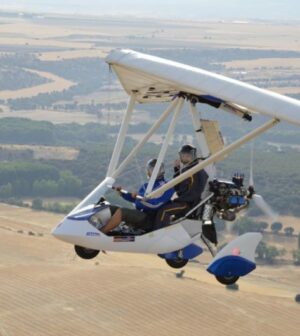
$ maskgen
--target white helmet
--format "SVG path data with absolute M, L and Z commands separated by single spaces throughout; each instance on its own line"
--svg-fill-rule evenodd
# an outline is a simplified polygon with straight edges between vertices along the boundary
M 155 166 L 157 162 L 157 159 L 150 159 L 147 163 L 146 168 L 148 176 L 151 176 Z M 161 177 L 164 176 L 165 172 L 164 163 L 161 163 L 158 173 L 157 177 Z

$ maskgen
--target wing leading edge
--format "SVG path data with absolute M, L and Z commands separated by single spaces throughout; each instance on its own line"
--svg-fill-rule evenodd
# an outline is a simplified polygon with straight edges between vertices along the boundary
M 142 103 L 165 102 L 171 101 L 173 97 L 181 92 L 199 97 L 199 102 L 226 109 L 226 105 L 230 109 L 236 110 L 242 113 L 247 113 L 255 112 L 295 124 L 300 126 L 300 101 L 280 94 L 256 87 L 252 85 L 220 75 L 198 68 L 165 59 L 129 50 L 119 49 L 113 51 L 107 56 L 106 61 L 115 71 L 123 87 L 128 94 L 134 93 L 138 102 Z

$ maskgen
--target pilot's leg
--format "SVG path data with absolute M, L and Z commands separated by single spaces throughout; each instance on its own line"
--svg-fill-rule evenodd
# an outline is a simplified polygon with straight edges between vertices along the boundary
M 137 229 L 141 229 L 147 231 L 150 229 L 151 225 L 150 221 L 150 217 L 147 213 L 134 209 L 122 208 L 122 221 L 129 225 L 133 228 L 137 230 Z
M 159 210 L 157 213 L 155 221 L 155 229 L 159 229 L 166 226 L 170 224 L 170 219 L 172 215 L 179 216 L 183 216 L 190 208 L 190 207 L 187 203 L 183 202 L 173 202 L 165 205 L 161 208 Z
M 103 233 L 107 233 L 111 231 L 119 225 L 121 225 L 120 224 L 122 220 L 122 209 L 120 208 L 114 208 L 112 212 L 113 214 L 109 220 L 106 224 L 106 225 L 101 228 L 101 230 Z

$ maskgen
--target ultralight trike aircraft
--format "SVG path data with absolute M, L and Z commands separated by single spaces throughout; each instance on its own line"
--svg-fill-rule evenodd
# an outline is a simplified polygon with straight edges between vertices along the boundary
M 177 268 L 183 267 L 188 261 L 203 253 L 201 236 L 202 234 L 201 210 L 205 204 L 210 203 L 214 210 L 214 214 L 226 220 L 235 220 L 235 214 L 249 205 L 249 192 L 237 181 L 222 181 L 210 176 L 211 181 L 209 191 L 202 201 L 181 218 L 175 218 L 169 226 L 149 232 L 136 232 L 128 230 L 126 223 L 115 231 L 105 234 L 99 230 L 110 218 L 109 204 L 104 197 L 106 192 L 111 189 L 119 175 L 166 119 L 172 117 L 145 194 L 147 200 L 159 195 L 203 169 L 210 171 L 210 167 L 241 146 L 282 121 L 286 121 L 300 126 L 300 101 L 235 80 L 194 67 L 130 50 L 113 50 L 105 60 L 115 72 L 123 87 L 129 96 L 129 100 L 107 171 L 106 177 L 79 205 L 74 208 L 52 232 L 55 237 L 74 245 L 76 253 L 81 257 L 87 259 L 95 257 L 101 250 L 157 254 L 171 266 Z M 188 103 L 196 140 L 201 156 L 206 159 L 200 161 L 194 166 L 157 189 L 152 190 L 159 168 L 165 157 L 168 146 L 184 103 Z M 255 259 L 255 250 L 262 237 L 261 233 L 247 233 L 233 240 L 216 254 L 206 270 L 214 275 L 221 284 L 233 284 L 241 276 L 248 274 L 256 268 Z M 249 121 L 257 113 L 270 117 L 268 121 L 239 139 L 224 147 L 216 121 L 202 119 L 197 107 L 202 104 L 207 104 Z M 138 142 L 123 162 L 119 162 L 132 114 L 136 103 L 151 104 L 156 102 L 164 102 L 169 104 L 142 139 Z

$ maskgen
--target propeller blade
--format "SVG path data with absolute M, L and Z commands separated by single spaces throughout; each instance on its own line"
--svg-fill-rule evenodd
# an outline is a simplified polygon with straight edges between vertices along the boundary
M 275 222 L 278 218 L 278 214 L 271 208 L 261 195 L 254 193 L 252 197 L 253 200 L 256 205 L 264 214 Z M 250 160 L 249 179 L 249 186 L 254 187 L 253 165 L 254 159 L 254 142 L 251 142 Z
M 255 194 L 253 196 L 253 200 L 257 207 L 274 222 L 278 219 L 278 215 L 267 203 L 263 198 L 261 195 Z
M 253 168 L 253 164 L 254 150 L 254 142 L 251 143 L 250 161 L 250 165 L 249 180 L 249 184 L 250 186 L 254 186 Z

